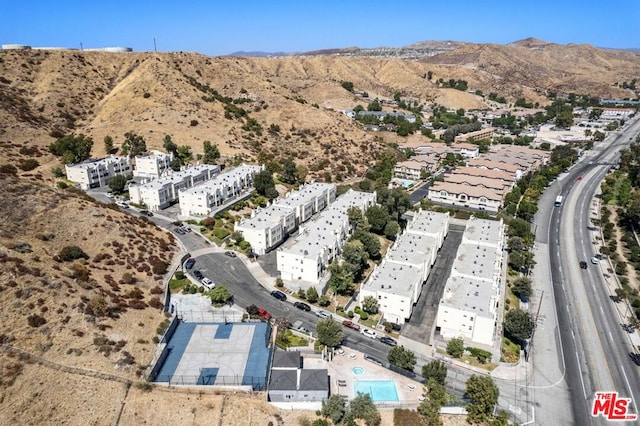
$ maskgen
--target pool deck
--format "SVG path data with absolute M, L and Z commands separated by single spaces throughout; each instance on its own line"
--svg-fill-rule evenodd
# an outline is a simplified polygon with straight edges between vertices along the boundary
M 352 399 L 356 396 L 354 388 L 357 381 L 377 381 L 394 380 L 398 396 L 398 401 L 381 401 L 376 404 L 390 405 L 401 405 L 405 407 L 413 405 L 417 406 L 420 403 L 419 398 L 423 393 L 423 387 L 420 383 L 365 360 L 363 354 L 349 348 L 344 348 L 344 354 L 335 356 L 332 361 L 324 363 L 329 372 L 330 380 L 330 390 L 331 394 L 347 395 L 348 399 Z M 364 368 L 363 374 L 357 375 L 352 371 L 352 367 L 360 367 Z M 347 386 L 338 386 L 338 380 L 344 381 Z M 413 390 L 409 389 L 412 385 Z M 305 367 L 307 362 L 305 358 Z

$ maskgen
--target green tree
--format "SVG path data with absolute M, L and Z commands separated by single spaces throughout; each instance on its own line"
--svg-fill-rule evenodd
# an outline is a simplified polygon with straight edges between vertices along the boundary
M 444 385 L 439 383 L 435 378 L 429 378 L 427 385 L 428 394 L 424 401 L 422 401 L 418 407 L 418 413 L 421 415 L 424 425 L 429 426 L 440 426 L 443 424 L 440 416 L 440 410 L 447 400 L 447 394 Z
M 382 234 L 384 231 L 387 222 L 389 218 L 389 214 L 387 208 L 383 206 L 374 205 L 368 208 L 366 212 L 366 215 L 368 222 L 371 226 L 371 231 L 377 234 Z
M 509 236 L 518 236 L 524 239 L 524 238 L 529 237 L 531 233 L 530 226 L 529 222 L 523 219 L 515 218 L 510 221 L 508 227 L 508 232 Z
M 220 157 L 220 153 L 217 145 L 212 145 L 210 141 L 206 140 L 203 143 L 204 154 L 202 159 L 204 164 L 217 164 Z
M 353 294 L 354 288 L 355 290 L 353 270 L 357 267 L 346 262 L 334 262 L 328 267 L 331 274 L 328 284 L 336 293 L 343 295 Z
M 558 113 L 557 113 L 555 122 L 557 127 L 564 128 L 570 128 L 573 124 L 573 111 L 571 105 L 564 105 Z
M 190 162 L 193 158 L 193 155 L 190 147 L 186 145 L 183 145 L 178 147 L 177 151 L 177 155 L 180 160 L 182 164 L 186 164 Z
M 280 174 L 280 178 L 284 183 L 291 184 L 295 184 L 298 180 L 297 170 L 297 166 L 293 158 L 290 157 L 283 161 L 283 171 L 281 175 Z
M 330 418 L 335 425 L 339 424 L 345 414 L 346 410 L 345 403 L 343 399 L 338 394 L 334 394 L 327 398 L 322 401 L 322 405 L 321 414 L 326 417 Z
M 364 248 L 368 255 L 370 259 L 376 259 L 380 258 L 380 253 L 381 245 L 379 239 L 375 235 L 370 232 L 367 232 L 363 230 L 356 230 L 353 235 L 352 239 L 356 239 L 362 242 Z
M 519 251 L 524 250 L 528 247 L 525 246 L 522 238 L 518 236 L 512 236 L 514 237 L 510 237 L 507 241 L 507 247 L 509 252 L 514 251 Z
M 423 365 L 422 370 L 422 375 L 425 380 L 429 381 L 432 379 L 436 381 L 436 382 L 444 387 L 447 374 L 447 367 L 442 361 L 438 360 L 433 360 L 428 363 Z
M 108 155 L 109 154 L 113 151 L 114 147 L 114 143 L 112 137 L 108 135 L 104 137 L 104 145 L 105 151 Z
M 359 240 L 353 239 L 344 244 L 342 255 L 343 260 L 351 266 L 352 277 L 352 281 L 355 279 L 359 279 L 367 265 L 368 256 L 363 243 Z
M 376 98 L 375 100 L 371 101 L 368 106 L 367 109 L 369 111 L 382 111 L 382 107 L 380 103 Z
M 173 171 L 180 171 L 182 166 L 182 163 L 179 157 L 175 156 L 172 160 L 171 159 L 170 166 Z
M 353 206 L 348 209 L 347 213 L 349 220 L 350 225 L 354 232 L 357 230 L 362 230 L 367 231 L 371 228 L 361 209 L 358 207 Z
M 355 418 L 364 419 L 366 426 L 378 426 L 381 422 L 381 417 L 376 408 L 376 407 L 368 393 L 357 393 L 356 397 L 350 401 L 349 406 L 350 414 Z
M 467 420 L 471 423 L 477 423 L 490 422 L 492 419 L 492 414 L 499 397 L 499 392 L 498 388 L 491 377 L 487 376 L 474 374 L 467 380 L 465 394 L 470 398 L 471 402 L 466 408 L 468 415 Z
M 265 169 L 257 173 L 254 177 L 254 181 L 253 183 L 257 193 L 260 195 L 264 196 L 270 200 L 277 198 L 278 194 L 275 188 L 275 183 L 271 172 Z
M 362 303 L 362 310 L 370 314 L 376 314 L 378 311 L 378 303 L 377 299 L 373 296 L 365 296 Z
M 528 312 L 518 309 L 511 309 L 506 314 L 504 320 L 504 329 L 506 334 L 513 339 L 521 342 L 531 337 L 535 324 L 532 315 Z
M 131 131 L 124 134 L 125 140 L 122 146 L 122 153 L 131 157 L 134 157 L 144 153 L 147 151 L 146 143 L 145 139 L 141 136 Z
M 318 322 L 316 326 L 316 330 L 319 342 L 324 345 L 331 347 L 335 347 L 339 346 L 342 342 L 343 338 L 343 330 L 341 324 L 331 318 L 327 318 Z
M 78 163 L 87 159 L 90 158 L 93 143 L 93 139 L 82 134 L 76 135 L 70 134 L 57 139 L 54 143 L 50 144 L 49 149 L 51 153 L 62 158 L 62 159 L 65 164 Z
M 173 141 L 171 136 L 167 134 L 167 135 L 164 136 L 163 141 L 163 146 L 166 151 L 171 154 L 172 154 L 177 157 L 177 151 L 178 147 L 176 143 L 174 142 Z
M 124 190 L 128 180 L 127 176 L 121 174 L 117 174 L 119 175 L 115 175 L 109 182 L 108 185 L 112 192 L 115 193 L 122 193 Z
M 514 281 L 511 288 L 513 294 L 520 298 L 527 298 L 531 296 L 532 292 L 532 282 L 530 278 L 525 276 L 516 278 Z
M 310 303 L 314 303 L 317 302 L 318 298 L 318 293 L 315 287 L 311 287 L 307 289 L 306 294 L 306 298 Z
M 388 361 L 392 364 L 396 366 L 409 371 L 413 371 L 416 363 L 416 357 L 414 353 L 403 346 L 395 346 L 391 348 L 388 354 Z
M 228 290 L 225 286 L 221 285 L 217 285 L 215 288 L 207 292 L 208 296 L 210 297 L 211 303 L 215 305 L 225 303 L 229 299 L 230 295 Z
M 384 234 L 387 239 L 391 240 L 395 240 L 400 231 L 400 227 L 398 223 L 394 220 L 389 220 L 385 226 L 384 230 Z
M 456 358 L 460 358 L 464 352 L 464 342 L 462 338 L 451 338 L 447 343 L 447 353 Z
M 354 90 L 354 85 L 352 82 L 348 81 L 342 81 L 341 85 L 344 89 L 350 91 L 348 92 L 353 92 Z

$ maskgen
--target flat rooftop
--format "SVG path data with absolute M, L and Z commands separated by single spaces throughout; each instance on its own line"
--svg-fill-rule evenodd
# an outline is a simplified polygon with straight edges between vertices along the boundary
M 375 270 L 369 279 L 363 286 L 363 289 L 375 292 L 386 292 L 406 297 L 413 298 L 414 292 L 414 287 L 417 282 L 421 281 L 421 273 L 419 269 L 415 267 L 407 265 L 402 265 L 384 260 Z
M 449 215 L 446 213 L 427 211 L 420 210 L 417 214 L 414 215 L 414 219 L 407 224 L 407 232 L 412 233 L 433 234 L 444 234 L 444 229 L 449 221 Z
M 458 248 L 451 270 L 452 275 L 460 275 L 473 276 L 478 278 L 492 281 L 496 273 L 500 272 L 500 267 L 497 263 L 499 256 L 496 248 L 484 245 L 468 244 L 463 243 Z
M 274 204 L 294 208 L 315 200 L 316 198 L 321 197 L 333 189 L 335 190 L 335 184 L 331 184 L 314 182 L 301 186 L 299 189 L 288 194 L 286 198 L 277 200 Z
M 333 236 L 341 233 L 344 227 L 348 227 L 348 217 L 346 213 L 328 210 L 322 212 L 315 218 L 307 223 L 302 227 L 303 231 L 292 241 L 280 249 L 283 253 L 302 256 L 309 259 L 316 259 L 320 252 L 328 246 L 332 246 L 339 239 Z
M 253 217 L 242 220 L 244 221 L 239 222 L 237 226 L 242 228 L 263 229 L 271 228 L 281 223 L 283 217 L 294 213 L 292 210 L 293 209 L 272 205 L 265 208 L 258 210 Z
M 336 198 L 336 200 L 328 207 L 332 210 L 337 210 L 346 213 L 350 207 L 358 207 L 362 210 L 366 206 L 376 202 L 376 194 L 372 193 L 349 190 L 349 191 Z
M 503 240 L 503 235 L 504 229 L 502 221 L 496 221 L 484 219 L 481 219 L 471 216 L 467 222 L 463 237 L 463 243 L 467 242 L 471 243 L 475 242 L 488 245 L 498 246 L 502 244 Z
M 406 233 L 399 236 L 393 246 L 387 252 L 386 259 L 391 262 L 401 262 L 413 265 L 421 265 L 427 263 L 427 258 L 431 257 L 430 253 L 438 250 L 437 241 L 435 238 L 424 235 Z
M 493 317 L 493 313 L 495 304 L 496 292 L 493 288 L 493 284 L 483 280 L 470 277 L 454 276 L 452 274 L 446 282 L 444 292 L 441 301 L 441 305 L 450 306 L 461 310 L 474 311 L 478 316 Z

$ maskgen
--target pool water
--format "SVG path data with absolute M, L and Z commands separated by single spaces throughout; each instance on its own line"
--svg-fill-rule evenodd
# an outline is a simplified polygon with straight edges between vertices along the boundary
M 355 393 L 368 393 L 373 401 L 377 402 L 380 401 L 399 401 L 396 386 L 394 380 L 388 380 L 386 381 L 360 381 L 356 382 L 354 387 Z
M 358 375 L 362 375 L 364 372 L 365 371 L 363 367 L 353 367 L 352 370 L 353 374 Z

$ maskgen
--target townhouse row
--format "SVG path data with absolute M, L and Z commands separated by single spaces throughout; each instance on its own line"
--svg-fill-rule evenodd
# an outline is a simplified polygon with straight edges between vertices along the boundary
M 467 222 L 463 237 L 452 266 L 451 273 L 445 285 L 444 292 L 439 304 L 436 321 L 436 330 L 445 339 L 460 337 L 469 342 L 490 346 L 494 344 L 500 303 L 503 298 L 502 290 L 503 282 L 504 225 L 502 221 L 492 221 L 471 217 Z
M 395 243 L 389 250 L 380 265 L 377 265 L 371 275 L 361 287 L 358 297 L 358 303 L 362 306 L 364 299 L 370 295 L 378 301 L 379 309 L 386 321 L 398 324 L 402 323 L 411 317 L 413 308 L 419 298 L 422 288 L 428 277 L 449 229 L 449 214 L 419 210 L 409 221 L 405 230 L 397 239 Z

